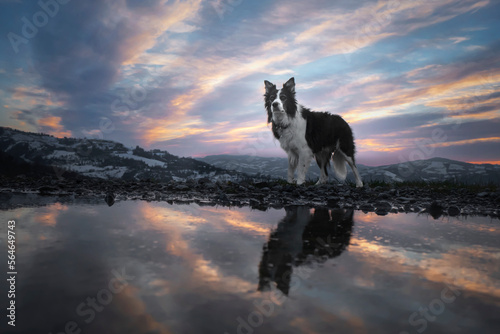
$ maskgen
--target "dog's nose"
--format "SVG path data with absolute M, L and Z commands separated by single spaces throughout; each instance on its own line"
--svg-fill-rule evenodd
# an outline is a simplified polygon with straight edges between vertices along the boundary
M 276 108 L 279 106 L 279 103 L 277 102 L 273 102 L 272 105 L 275 109 Z

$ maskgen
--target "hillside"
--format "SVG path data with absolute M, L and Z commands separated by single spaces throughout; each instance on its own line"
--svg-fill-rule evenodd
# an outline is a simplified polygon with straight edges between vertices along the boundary
M 165 182 L 170 180 L 179 181 L 190 179 L 198 179 L 208 177 L 213 180 L 233 180 L 243 177 L 240 173 L 219 168 L 194 159 L 177 157 L 165 151 L 158 150 L 146 151 L 138 146 L 134 148 L 127 147 L 120 143 L 112 141 L 93 139 L 57 138 L 49 135 L 25 132 L 4 127 L 0 127 L 0 150 L 2 154 L 2 161 L 6 161 L 11 166 L 3 166 L 1 171 L 3 175 L 11 176 L 13 173 L 37 176 L 41 174 L 54 173 L 59 177 L 67 177 L 76 175 L 104 179 L 145 180 L 147 179 Z

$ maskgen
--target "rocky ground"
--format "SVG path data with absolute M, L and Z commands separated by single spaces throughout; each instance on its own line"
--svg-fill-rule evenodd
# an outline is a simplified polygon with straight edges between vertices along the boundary
M 95 202 L 107 202 L 110 206 L 116 201 L 129 200 L 166 201 L 172 203 L 188 203 L 195 202 L 202 205 L 249 206 L 255 209 L 263 210 L 294 205 L 353 208 L 382 215 L 399 212 L 409 212 L 426 213 L 436 218 L 445 215 L 453 216 L 464 215 L 479 215 L 500 218 L 500 186 L 463 186 L 444 183 L 426 184 L 422 183 L 384 184 L 379 183 L 369 184 L 359 189 L 347 184 L 307 185 L 298 186 L 279 181 L 253 183 L 211 182 L 208 178 L 195 181 L 162 183 L 147 181 L 132 182 L 117 180 L 84 179 L 74 178 L 60 179 L 49 177 L 43 177 L 38 179 L 18 178 L 0 178 L 0 209 L 8 209 L 21 206 L 42 205 L 55 201 L 68 202 L 77 200 Z

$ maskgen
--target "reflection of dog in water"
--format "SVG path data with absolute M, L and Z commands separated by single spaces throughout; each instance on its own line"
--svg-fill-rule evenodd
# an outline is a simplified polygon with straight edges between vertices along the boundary
M 286 216 L 281 220 L 276 229 L 270 235 L 269 240 L 264 246 L 262 259 L 259 265 L 259 280 L 258 291 L 270 289 L 271 282 L 275 282 L 279 290 L 288 295 L 293 268 L 307 263 L 318 262 L 324 262 L 329 259 L 340 255 L 349 244 L 353 225 L 353 210 L 317 208 L 312 215 L 308 207 L 291 207 L 286 209 Z

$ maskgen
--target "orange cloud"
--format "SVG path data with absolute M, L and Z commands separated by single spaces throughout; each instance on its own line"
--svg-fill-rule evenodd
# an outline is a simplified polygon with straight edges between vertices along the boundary
M 490 160 L 484 161 L 486 160 L 483 160 L 479 161 L 467 161 L 465 162 L 476 164 L 487 164 L 500 165 L 500 160 L 496 161 L 494 160 Z
M 380 139 L 371 138 L 369 139 L 357 139 L 356 144 L 360 152 L 366 151 L 387 152 L 397 152 L 407 147 L 405 146 L 401 146 L 400 143 L 397 146 L 392 139 L 389 143 L 389 141 L 380 140 Z
M 19 109 L 30 109 L 37 105 L 50 106 L 61 106 L 63 103 L 54 99 L 53 95 L 45 89 L 34 86 L 18 86 L 13 89 L 13 93 L 9 97 L 7 100 L 9 100 L 9 105 L 3 105 L 7 108 L 11 108 L 14 106 Z
M 231 126 L 226 123 L 223 126 L 214 128 L 214 134 L 210 137 L 206 139 L 202 140 L 202 142 L 207 143 L 227 142 L 228 143 L 234 142 L 251 141 L 255 141 L 259 139 L 254 137 L 261 132 L 267 133 L 270 131 L 266 122 L 257 121 L 245 124 L 239 127 L 232 128 Z
M 463 140 L 455 141 L 450 141 L 439 143 L 434 143 L 429 146 L 436 147 L 444 147 L 455 146 L 473 144 L 483 142 L 500 142 L 500 137 L 491 137 L 487 138 L 479 138 Z
M 148 144 L 159 141 L 165 141 L 174 139 L 183 138 L 191 135 L 195 135 L 203 133 L 211 132 L 212 129 L 198 127 L 201 123 L 200 121 L 192 120 L 179 123 L 169 120 L 148 120 L 141 125 L 146 128 L 144 131 L 143 138 L 146 142 Z M 151 127 L 147 129 L 148 124 L 156 124 Z
M 42 118 L 37 121 L 37 125 L 45 127 L 52 129 L 46 132 L 56 137 L 69 137 L 72 135 L 71 131 L 65 131 L 64 132 L 63 127 L 60 123 L 62 119 L 60 118 L 62 117 L 52 116 L 47 116 L 49 117 Z
M 51 116 L 41 119 L 38 120 L 38 125 L 43 126 L 45 126 L 53 128 L 59 128 L 60 126 L 59 122 L 61 121 L 61 117 Z

